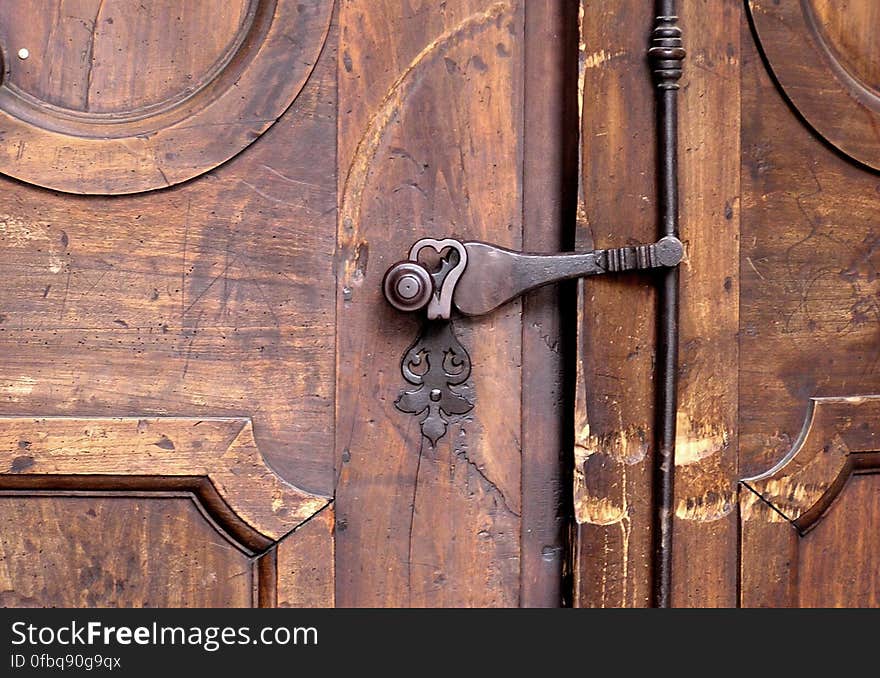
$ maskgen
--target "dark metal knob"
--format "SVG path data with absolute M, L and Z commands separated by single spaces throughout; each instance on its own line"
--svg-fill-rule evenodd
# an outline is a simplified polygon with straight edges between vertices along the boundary
M 417 311 L 427 306 L 434 294 L 434 283 L 432 277 L 424 267 L 415 261 L 403 261 L 394 265 L 387 271 L 383 283 L 384 294 L 389 303 L 399 310 L 407 312 Z
M 682 242 L 676 237 L 667 235 L 662 238 L 655 244 L 656 258 L 657 265 L 661 267 L 675 267 L 682 261 L 684 254 L 684 247 Z

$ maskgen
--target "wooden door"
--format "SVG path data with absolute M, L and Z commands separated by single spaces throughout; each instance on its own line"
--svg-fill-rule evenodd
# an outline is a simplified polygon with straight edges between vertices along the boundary
M 551 398 L 561 387 L 557 308 L 511 304 L 503 312 L 459 327 L 473 354 L 479 409 L 451 423 L 449 435 L 428 447 L 415 420 L 392 407 L 402 387 L 400 360 L 418 325 L 387 306 L 381 293 L 382 274 L 419 237 L 440 235 L 559 250 L 559 203 L 554 155 L 565 155 L 556 112 L 573 110 L 575 89 L 560 100 L 563 56 L 543 47 L 561 31 L 577 35 L 570 3 L 549 3 L 526 14 L 523 0 L 455 0 L 443 3 L 354 0 L 53 1 L 11 0 L 0 5 L 0 456 L 0 604 L 17 606 L 558 605 L 563 561 L 564 504 L 560 501 L 562 405 Z M 526 112 L 537 134 L 548 134 L 544 160 L 525 163 L 536 181 L 523 188 Z M 542 391 L 532 404 L 521 399 L 529 384 Z M 526 230 L 523 210 L 542 216 Z
M 880 203 L 878 6 L 869 0 L 679 1 L 678 12 L 688 54 L 680 91 L 681 232 L 687 254 L 681 269 L 681 313 L 674 501 L 671 598 L 674 606 L 874 606 L 879 605 L 880 499 L 880 343 L 878 306 Z M 665 508 L 652 499 L 655 434 L 653 373 L 655 294 L 649 281 L 589 281 L 581 300 L 575 457 L 576 603 L 583 606 L 647 606 L 656 598 L 655 516 Z M 656 198 L 650 84 L 642 56 L 653 18 L 642 2 L 582 3 L 583 207 L 577 235 L 582 246 L 652 238 Z
M 654 98 L 645 56 L 654 19 L 650 2 L 311 0 L 16 2 L 0 6 L 0 345 L 0 604 L 19 606 L 537 606 L 646 606 L 656 601 L 656 517 L 667 508 L 673 516 L 672 605 L 877 605 L 877 570 L 878 274 L 877 14 L 872 2 L 678 0 L 688 58 L 678 96 L 683 262 L 674 504 L 660 507 L 654 491 L 656 289 L 649 276 L 590 280 L 579 287 L 543 289 L 481 318 L 455 319 L 459 339 L 471 351 L 473 411 L 449 418 L 446 434 L 434 444 L 394 402 L 407 386 L 399 366 L 420 322 L 390 308 L 381 295 L 383 273 L 421 237 L 454 237 L 540 252 L 654 241 L 657 210 Z
M 2 362 L 0 582 L 3 604 L 33 606 L 238 606 L 332 603 L 333 309 L 335 88 L 330 4 L 323 2 L 27 2 L 3 2 L 0 23 L 4 68 L 0 100 L 0 237 L 2 241 Z

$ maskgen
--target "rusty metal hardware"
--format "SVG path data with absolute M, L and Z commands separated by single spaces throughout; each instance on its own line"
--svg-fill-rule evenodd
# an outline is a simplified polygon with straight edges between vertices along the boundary
M 430 238 L 424 238 L 415 243 L 410 250 L 409 259 L 395 264 L 387 271 L 383 281 L 383 287 L 386 298 L 392 306 L 402 311 L 417 311 L 427 307 L 428 320 L 450 319 L 451 306 L 456 285 L 466 269 L 468 262 L 468 252 L 465 244 L 453 239 L 438 240 Z M 423 250 L 433 250 L 439 259 L 437 270 L 430 272 L 418 258 Z
M 402 392 L 395 403 L 396 408 L 402 412 L 420 417 L 422 434 L 433 446 L 446 432 L 450 416 L 467 414 L 473 409 L 474 401 L 466 384 L 471 372 L 470 356 L 456 337 L 453 325 L 449 320 L 427 320 L 419 336 L 406 352 L 401 363 L 401 370 L 406 381 L 417 388 Z
M 677 419 L 678 327 L 680 298 L 678 269 L 667 269 L 658 282 L 658 337 L 656 359 L 657 402 L 656 411 L 657 449 L 653 457 L 654 485 L 654 557 L 652 565 L 652 606 L 665 608 L 671 605 L 671 586 L 674 501 L 675 447 Z M 655 0 L 655 17 L 650 46 L 647 55 L 655 86 L 656 108 L 658 201 L 659 233 L 664 236 L 679 236 L 678 131 L 678 90 L 686 54 L 681 30 L 676 13 L 677 0 Z
M 418 388 L 403 392 L 395 403 L 400 411 L 421 417 L 422 434 L 434 445 L 445 434 L 450 416 L 467 414 L 474 406 L 466 383 L 471 371 L 470 357 L 455 335 L 451 314 L 453 304 L 463 315 L 475 316 L 486 314 L 532 289 L 563 280 L 594 275 L 675 268 L 683 257 L 683 245 L 675 235 L 667 235 L 655 243 L 579 253 L 540 254 L 521 253 L 482 242 L 463 242 L 450 238 L 440 240 L 429 238 L 419 240 L 410 249 L 409 258 L 390 266 L 383 280 L 383 290 L 388 303 L 405 313 L 426 310 L 427 321 L 420 335 L 404 355 L 401 368 L 405 380 Z
M 517 297 L 540 286 L 568 279 L 602 274 L 676 267 L 683 257 L 683 245 L 675 236 L 666 236 L 656 243 L 578 253 L 540 254 L 521 253 L 482 242 L 462 242 L 452 239 L 422 239 L 413 246 L 408 260 L 393 265 L 386 274 L 383 285 L 386 298 L 398 310 L 411 312 L 427 308 L 428 320 L 449 319 L 452 304 L 463 314 L 473 316 L 486 314 Z M 431 272 L 419 259 L 420 252 L 430 248 L 440 255 L 436 271 Z

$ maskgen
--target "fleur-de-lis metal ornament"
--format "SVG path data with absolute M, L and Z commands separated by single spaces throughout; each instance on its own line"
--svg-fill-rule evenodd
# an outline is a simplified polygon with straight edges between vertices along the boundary
M 404 354 L 401 364 L 401 372 L 407 382 L 417 388 L 402 391 L 395 404 L 399 411 L 419 417 L 422 434 L 434 447 L 447 430 L 451 417 L 466 414 L 475 407 L 464 386 L 472 372 L 470 356 L 456 337 L 450 317 L 454 287 L 467 265 L 467 253 L 462 244 L 454 240 L 422 239 L 412 247 L 409 259 L 393 266 L 385 277 L 384 286 L 386 297 L 400 310 L 416 310 L 426 308 L 427 318 L 417 339 Z M 419 261 L 419 254 L 426 249 L 433 249 L 440 257 L 435 271 L 430 272 Z
M 422 433 L 434 445 L 444 435 L 453 416 L 466 414 L 475 406 L 466 382 L 471 372 L 471 359 L 456 337 L 450 317 L 453 303 L 460 314 L 480 316 L 537 287 L 567 279 L 607 274 L 668 269 L 678 266 L 684 254 L 683 243 L 674 235 L 666 235 L 656 242 L 583 252 L 539 254 L 523 253 L 479 241 L 461 242 L 454 239 L 421 239 L 411 248 L 409 259 L 398 262 L 388 269 L 383 282 L 385 297 L 398 310 L 409 312 L 426 311 L 427 319 L 417 340 L 405 353 L 401 367 L 404 379 L 417 388 L 404 391 L 396 402 L 398 410 L 420 417 Z M 436 266 L 420 261 L 420 253 L 432 250 Z
M 421 417 L 421 431 L 434 447 L 438 440 L 446 433 L 450 416 L 466 414 L 473 409 L 473 404 L 458 388 L 466 382 L 471 372 L 470 356 L 455 336 L 452 324 L 447 320 L 428 320 L 423 331 L 404 356 L 401 367 L 404 379 L 418 388 L 402 392 L 395 404 L 400 411 Z

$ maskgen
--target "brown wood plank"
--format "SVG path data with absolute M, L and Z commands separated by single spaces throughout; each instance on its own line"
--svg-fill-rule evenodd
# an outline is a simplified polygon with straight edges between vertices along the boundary
M 740 584 L 739 605 L 746 608 L 766 608 L 795 607 L 797 596 L 797 575 L 799 536 L 795 527 L 774 509 L 745 487 L 740 493 L 740 519 L 741 523 Z
M 880 466 L 880 396 L 821 398 L 812 400 L 803 431 L 794 447 L 779 464 L 757 476 L 744 479 L 740 502 L 741 528 L 741 604 L 745 607 L 783 607 L 874 606 L 880 581 L 872 554 L 877 549 L 877 471 Z
M 853 476 L 822 520 L 802 539 L 798 576 L 798 607 L 858 607 L 877 608 L 880 604 L 880 568 L 877 564 L 876 555 L 880 546 L 880 476 L 876 466 L 871 474 Z
M 333 508 L 332 504 L 322 510 L 279 542 L 276 548 L 277 593 L 276 606 L 281 607 L 313 608 L 334 606 L 335 585 L 334 580 L 334 531 Z
M 521 164 L 523 52 L 522 2 L 483 0 L 452 0 L 439 6 L 356 0 L 341 5 L 339 165 L 340 173 L 337 376 L 337 604 L 344 606 L 511 606 L 519 604 L 521 484 L 521 305 L 517 301 L 484 318 L 457 322 L 462 343 L 470 349 L 476 408 L 466 418 L 453 424 L 434 450 L 421 439 L 418 420 L 393 408 L 403 384 L 399 359 L 416 336 L 418 321 L 394 311 L 382 298 L 380 287 L 385 269 L 406 255 L 412 242 L 424 236 L 485 240 L 516 249 L 521 249 Z
M 641 275 L 607 280 L 585 280 L 580 304 L 575 435 L 574 502 L 577 525 L 574 604 L 585 607 L 641 607 L 649 605 L 651 578 L 652 487 L 651 456 L 654 414 L 653 357 L 655 342 L 655 294 L 650 280 Z M 577 248 L 614 247 L 637 242 L 652 242 L 656 236 L 656 208 L 653 88 L 645 59 L 653 16 L 645 2 L 614 0 L 602 3 L 582 2 L 581 38 L 582 118 L 581 207 L 578 220 Z
M 675 463 L 672 606 L 679 607 L 736 606 L 737 501 L 737 453 L 739 285 L 740 169 L 740 31 L 744 21 L 742 3 L 738 0 L 714 2 L 683 0 L 678 4 L 687 55 L 680 91 L 680 160 L 681 232 L 687 255 L 681 267 L 679 382 Z
M 251 607 L 254 603 L 253 594 L 256 571 L 252 560 L 201 511 L 194 496 L 90 496 L 86 493 L 65 495 L 15 492 L 0 494 L 0 605 L 7 607 Z
M 570 478 L 571 420 L 568 412 L 573 381 L 569 361 L 573 347 L 573 285 L 569 283 L 528 293 L 523 302 L 523 366 L 522 477 L 523 487 L 521 604 L 526 607 L 554 607 L 570 596 L 564 572 L 567 567 L 567 535 L 570 518 Z M 578 4 L 562 0 L 525 4 L 525 107 L 523 193 L 523 249 L 532 252 L 555 252 L 572 249 L 576 201 L 578 149 L 570 140 L 577 132 L 577 95 L 572 85 L 577 77 Z

